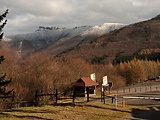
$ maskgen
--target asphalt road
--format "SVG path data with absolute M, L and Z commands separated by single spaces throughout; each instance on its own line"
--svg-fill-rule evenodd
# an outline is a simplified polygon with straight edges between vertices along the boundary
M 122 103 L 122 97 L 124 96 L 129 98 L 124 99 L 126 105 L 134 105 L 147 106 L 148 109 L 147 110 L 137 109 L 133 109 L 132 111 L 132 115 L 133 117 L 125 119 L 123 120 L 160 120 L 160 91 L 150 91 L 152 92 L 136 93 L 128 94 L 124 94 L 118 95 L 118 102 L 121 103 Z M 152 99 L 155 98 L 156 98 L 156 100 Z M 132 97 L 134 98 L 136 99 L 132 99 Z M 138 99 L 139 98 L 141 99 Z
M 130 86 L 124 88 L 120 88 L 117 94 L 117 90 L 111 92 L 113 93 L 108 96 L 112 96 L 117 95 L 117 102 L 120 104 L 122 104 L 122 100 L 124 100 L 123 103 L 125 100 L 125 105 L 145 106 L 147 106 L 148 109 L 147 110 L 137 109 L 133 109 L 132 112 L 132 116 L 133 117 L 124 119 L 125 120 L 160 120 L 160 82 L 154 82 L 150 81 L 148 82 L 142 83 Z M 106 103 L 110 103 L 112 102 L 112 98 L 108 97 L 106 97 L 105 101 Z M 127 97 L 124 99 L 122 99 L 122 97 Z M 155 98 L 157 99 L 154 99 Z

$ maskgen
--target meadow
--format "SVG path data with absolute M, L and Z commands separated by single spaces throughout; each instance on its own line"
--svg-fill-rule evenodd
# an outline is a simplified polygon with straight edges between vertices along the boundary
M 118 105 L 118 108 L 114 108 L 116 107 L 112 104 L 105 104 L 98 102 L 92 102 L 88 103 L 85 102 L 81 103 L 69 103 L 54 105 L 56 106 L 51 105 L 47 105 L 39 107 L 30 107 L 16 108 L 9 110 L 0 113 L 0 120 L 117 120 L 127 118 L 133 117 L 132 116 L 133 109 L 138 109 L 145 110 L 146 108 L 147 107 L 137 106 L 127 106 L 123 108 L 121 105 Z

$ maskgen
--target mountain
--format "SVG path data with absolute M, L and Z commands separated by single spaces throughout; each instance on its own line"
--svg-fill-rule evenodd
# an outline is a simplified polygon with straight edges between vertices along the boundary
M 155 50 L 160 48 L 160 21 L 159 16 L 156 16 L 156 17 L 149 20 L 140 22 L 133 24 L 128 25 L 121 28 L 108 33 L 102 35 L 96 38 L 93 42 L 82 44 L 67 52 L 62 54 L 61 56 L 70 58 L 79 57 L 83 58 L 92 63 L 99 64 L 108 64 L 109 62 L 113 63 L 118 61 L 118 59 L 124 58 L 128 58 L 135 55 L 141 53 L 139 52 L 147 50 L 146 51 L 150 49 Z
M 84 42 L 89 42 L 93 41 L 98 37 L 106 33 L 113 31 L 122 27 L 125 26 L 125 25 L 117 23 L 104 23 L 103 25 L 95 26 L 82 26 L 71 28 L 50 27 L 46 27 L 40 26 L 35 32 L 26 34 L 21 34 L 9 36 L 7 36 L 8 40 L 11 44 L 11 47 L 15 50 L 19 52 L 20 56 L 25 56 L 36 51 L 40 51 L 47 48 L 51 53 L 51 54 L 56 55 L 66 51 L 73 48 L 78 45 Z
M 71 28 L 50 27 L 46 27 L 40 26 L 36 31 L 32 33 L 9 36 L 7 40 L 12 48 L 13 50 L 17 51 L 20 56 L 25 56 L 34 52 L 47 51 L 45 52 L 49 53 L 54 56 L 73 58 L 79 57 L 84 59 L 92 63 L 97 64 L 107 64 L 111 62 L 114 63 L 123 58 L 132 58 L 143 51 L 151 50 L 154 51 L 160 49 L 160 19 L 159 15 L 154 18 L 129 25 L 125 25 L 116 23 L 104 23 L 103 25 L 93 26 L 82 26 Z

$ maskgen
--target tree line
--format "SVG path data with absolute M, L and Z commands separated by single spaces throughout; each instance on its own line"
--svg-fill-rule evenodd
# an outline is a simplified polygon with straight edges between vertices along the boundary
M 141 60 L 134 58 L 134 59 L 128 62 L 121 62 L 120 64 L 116 65 L 118 71 L 120 75 L 126 79 L 126 84 L 132 84 L 145 81 L 149 79 L 155 78 L 159 76 L 160 74 L 160 64 L 159 60 L 155 61 L 151 60 L 153 61 L 147 60 Z
M 132 55 L 127 56 L 117 55 L 115 59 L 113 60 L 113 64 L 119 64 L 121 62 L 125 62 L 133 60 L 135 58 L 140 60 L 144 60 L 155 61 L 160 60 L 160 52 L 158 48 L 158 51 L 154 51 L 147 53 L 141 53 L 137 52 Z M 145 51 L 147 51 L 146 49 Z

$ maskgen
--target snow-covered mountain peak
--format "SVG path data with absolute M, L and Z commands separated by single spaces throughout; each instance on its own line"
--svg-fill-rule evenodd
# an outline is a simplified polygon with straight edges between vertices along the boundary
M 124 24 L 116 23 L 105 23 L 101 25 L 94 26 L 91 28 L 85 31 L 82 35 L 82 36 L 89 35 L 93 35 L 91 34 L 96 35 L 102 35 L 109 32 L 114 31 L 116 29 L 121 29 L 119 28 L 126 26 Z
M 41 49 L 46 48 L 51 45 L 55 47 L 51 48 L 55 55 L 70 49 L 75 47 L 76 46 L 85 42 L 90 42 L 95 40 L 99 36 L 120 28 L 124 26 L 123 24 L 115 23 L 103 23 L 105 24 L 94 26 L 78 26 L 73 28 L 51 27 L 47 27 L 39 26 L 39 27 L 36 31 L 36 32 L 24 34 L 20 34 L 9 36 L 8 37 L 10 41 L 16 49 L 18 49 L 20 56 L 23 56 L 30 53 L 32 51 L 43 50 Z

